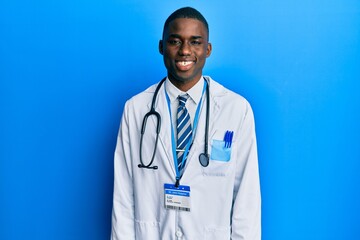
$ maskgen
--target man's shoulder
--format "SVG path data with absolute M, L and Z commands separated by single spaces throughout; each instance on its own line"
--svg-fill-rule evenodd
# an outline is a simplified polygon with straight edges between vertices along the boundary
M 219 99 L 223 99 L 225 101 L 232 100 L 230 101 L 237 104 L 241 103 L 242 104 L 248 105 L 249 104 L 247 100 L 240 94 L 224 86 L 215 80 L 210 77 L 206 77 L 209 81 L 210 85 L 210 89 L 211 95 L 215 98 Z
M 231 90 L 230 89 L 225 87 L 218 82 L 210 78 L 209 77 L 210 89 L 210 93 L 211 97 L 216 108 L 220 109 L 223 112 L 227 112 L 232 114 L 236 114 L 238 118 L 239 117 L 247 115 L 249 112 L 252 113 L 252 108 L 250 104 L 247 99 L 235 91 Z

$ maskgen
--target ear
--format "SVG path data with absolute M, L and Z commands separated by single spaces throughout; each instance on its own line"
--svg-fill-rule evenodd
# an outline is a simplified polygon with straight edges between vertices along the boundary
M 209 57 L 211 55 L 212 49 L 212 45 L 213 44 L 209 43 L 207 45 L 206 53 L 206 57 Z
M 159 42 L 159 52 L 162 56 L 163 54 L 163 42 L 161 39 Z

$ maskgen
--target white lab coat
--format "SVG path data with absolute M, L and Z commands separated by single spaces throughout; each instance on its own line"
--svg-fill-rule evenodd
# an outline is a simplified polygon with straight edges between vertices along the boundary
M 188 156 L 187 165 L 180 184 L 191 186 L 191 212 L 164 209 L 164 183 L 175 183 L 175 172 L 172 153 L 171 129 L 169 112 L 163 86 L 160 90 L 157 98 L 156 109 L 161 115 L 161 128 L 156 155 L 153 165 L 159 166 L 157 170 L 138 168 L 139 154 L 140 130 L 144 115 L 149 111 L 156 84 L 126 102 L 120 126 L 114 160 L 114 190 L 111 240 L 126 240 L 137 239 L 141 240 L 174 239 L 195 240 L 209 239 L 217 240 L 228 239 L 261 240 L 261 204 L 255 131 L 253 113 L 249 103 L 241 96 L 225 88 L 207 76 L 210 86 L 209 153 L 212 153 L 212 140 L 223 140 L 225 132 L 229 130 L 234 132 L 230 161 L 226 162 L 211 158 L 208 167 L 201 167 L 198 158 L 199 154 L 204 152 L 204 142 L 206 111 L 206 103 L 202 108 L 194 141 Z M 142 153 L 145 166 L 150 161 L 155 141 L 155 118 L 148 119 Z

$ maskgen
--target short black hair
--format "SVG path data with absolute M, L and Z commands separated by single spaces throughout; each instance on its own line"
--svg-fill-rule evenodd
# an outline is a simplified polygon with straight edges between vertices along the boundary
M 164 38 L 164 33 L 166 29 L 167 29 L 170 22 L 176 19 L 181 18 L 195 19 L 198 20 L 203 23 L 206 28 L 208 37 L 209 37 L 209 27 L 207 22 L 204 16 L 197 10 L 191 7 L 184 7 L 175 11 L 169 16 L 165 22 L 163 30 L 163 36 Z

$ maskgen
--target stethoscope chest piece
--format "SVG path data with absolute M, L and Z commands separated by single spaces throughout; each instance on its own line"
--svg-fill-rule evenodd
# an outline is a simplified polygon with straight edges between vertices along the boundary
M 201 165 L 201 166 L 206 167 L 209 165 L 209 155 L 204 153 L 201 153 L 199 156 L 199 161 Z

